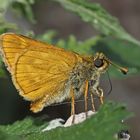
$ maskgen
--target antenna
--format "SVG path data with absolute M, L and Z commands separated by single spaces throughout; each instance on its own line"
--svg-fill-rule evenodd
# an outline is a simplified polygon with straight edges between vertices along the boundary
M 106 61 L 107 61 L 112 65 L 119 69 L 123 74 L 127 74 L 128 70 L 127 68 L 123 67 L 120 66 L 114 63 L 108 59 L 106 57 Z

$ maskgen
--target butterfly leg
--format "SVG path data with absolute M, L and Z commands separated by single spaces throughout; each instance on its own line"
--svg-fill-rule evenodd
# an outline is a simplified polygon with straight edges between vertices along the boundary
M 85 113 L 87 119 L 88 104 L 87 105 L 88 96 L 88 90 L 89 84 L 87 80 L 85 82 L 85 90 L 84 94 L 85 106 Z
M 98 87 L 97 90 L 98 88 L 98 94 L 100 102 L 102 105 L 104 103 L 103 98 L 104 98 L 103 94 L 103 90 L 102 89 Z
M 72 124 L 74 124 L 75 116 L 75 100 L 74 91 L 72 87 L 71 88 L 70 92 L 71 98 L 71 116 L 73 116 L 72 120 Z
M 94 100 L 93 93 L 90 92 L 91 99 L 92 111 L 95 112 L 96 110 L 95 111 Z
M 99 77 L 95 77 L 97 78 L 94 78 L 94 82 L 92 87 L 91 92 L 99 97 L 100 103 L 103 104 L 103 91 L 99 86 Z

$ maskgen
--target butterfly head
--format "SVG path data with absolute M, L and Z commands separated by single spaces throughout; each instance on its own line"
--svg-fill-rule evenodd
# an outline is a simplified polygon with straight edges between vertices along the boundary
M 95 67 L 97 71 L 101 72 L 101 73 L 106 71 L 109 66 L 109 62 L 107 60 L 106 62 L 105 55 L 102 53 L 96 53 L 96 55 L 94 57 L 94 62 L 93 60 L 94 67 Z
M 114 66 L 120 71 L 124 74 L 127 74 L 128 70 L 127 68 L 121 67 L 111 61 L 102 53 L 98 53 L 100 52 L 96 53 L 96 55 L 94 57 L 94 62 L 93 60 L 94 66 L 98 72 L 99 71 L 101 73 L 103 73 L 108 69 L 109 65 L 113 65 Z

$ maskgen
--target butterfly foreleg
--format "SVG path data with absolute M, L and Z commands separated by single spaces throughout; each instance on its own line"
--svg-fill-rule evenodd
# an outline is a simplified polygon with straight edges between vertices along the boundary
M 92 85 L 91 90 L 93 94 L 98 96 L 101 104 L 103 104 L 103 91 L 99 86 L 99 76 L 97 76 L 94 80 L 90 80 L 93 82 Z
M 90 92 L 91 102 L 92 107 L 92 111 L 95 112 L 96 110 L 95 111 L 94 99 L 92 92 Z
M 97 89 L 98 94 L 97 92 L 101 105 L 102 104 L 104 103 L 103 98 L 104 98 L 103 94 L 103 90 L 99 87 Z

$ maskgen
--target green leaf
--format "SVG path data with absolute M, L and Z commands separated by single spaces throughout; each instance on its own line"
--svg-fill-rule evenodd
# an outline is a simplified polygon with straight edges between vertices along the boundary
M 62 6 L 71 11 L 74 12 L 81 17 L 83 21 L 91 23 L 95 28 L 103 34 L 105 35 L 109 35 L 114 36 L 120 39 L 126 40 L 140 46 L 140 42 L 138 41 L 125 31 L 121 26 L 118 20 L 114 17 L 109 14 L 104 8 L 99 5 L 101 4 L 87 2 L 86 0 L 53 0 L 59 2 Z
M 5 18 L 4 17 L 4 11 L 0 11 L 0 34 L 3 34 L 1 33 L 7 32 L 7 31 L 12 29 L 17 30 L 17 28 L 16 24 L 7 22 Z M 1 8 L 1 7 L 0 6 L 0 8 Z
M 15 24 L 7 22 L 5 18 L 5 14 L 10 5 L 12 1 L 10 0 L 5 0 L 7 1 L 3 0 L 2 0 L 0 4 L 0 34 L 5 33 L 3 32 L 7 32 L 7 31 L 12 29 L 17 30 L 17 26 Z
M 35 21 L 31 6 L 32 5 L 34 4 L 35 0 L 11 0 L 13 1 L 9 0 L 1 0 L 0 7 L 0 34 L 5 33 L 3 32 L 8 32 L 10 30 L 14 31 L 13 30 L 20 32 L 18 30 L 18 26 L 14 23 L 10 23 L 10 22 L 6 20 L 5 15 L 5 14 L 8 8 L 9 9 L 11 10 L 11 7 L 15 13 L 21 17 L 22 16 L 26 17 L 30 22 L 35 23 Z
M 37 34 L 36 39 L 38 39 L 45 42 L 52 44 L 54 41 L 57 34 L 57 32 L 53 30 L 49 30 L 44 33 L 40 35 L 38 35 Z
M 4 134 L 2 135 L 10 136 L 14 136 L 26 140 L 51 140 L 55 139 L 60 140 L 64 139 L 67 140 L 78 140 L 76 139 L 85 140 L 85 139 L 92 140 L 94 139 L 99 140 L 103 140 L 105 136 L 107 140 L 114 140 L 114 135 L 119 131 L 125 127 L 121 122 L 121 120 L 126 119 L 132 115 L 132 113 L 128 113 L 124 105 L 122 105 L 115 103 L 109 102 L 107 103 L 106 103 L 100 108 L 98 113 L 93 116 L 82 123 L 65 128 L 61 127 L 48 131 L 44 132 L 41 130 L 46 127 L 48 123 L 43 122 L 39 120 L 31 118 L 27 118 L 22 121 L 18 121 L 11 125 L 4 126 L 0 126 L 0 132 Z
M 10 135 L 0 131 L 0 140 L 15 140 L 22 139 L 18 136 Z
M 67 38 L 69 39 L 63 40 L 65 39 L 58 39 L 57 36 L 57 32 L 53 30 L 48 30 L 50 31 L 46 31 L 44 34 L 40 35 L 37 35 L 35 38 L 48 43 L 51 44 L 53 44 L 58 47 L 67 49 L 68 50 L 76 52 L 82 54 L 90 54 L 94 55 L 93 54 L 92 46 L 96 45 L 96 44 L 101 37 L 99 36 L 93 37 L 88 39 L 84 41 L 78 41 L 74 35 L 71 35 Z
M 5 77 L 5 74 L 4 69 L 3 71 L 0 67 L 0 77 Z
M 14 2 L 12 4 L 12 8 L 15 13 L 21 17 L 22 16 L 26 17 L 31 23 L 36 23 L 32 9 L 32 7 L 31 7 L 35 2 L 35 0 L 14 0 Z
M 5 75 L 5 73 L 3 69 L 2 68 L 2 61 L 0 57 L 0 77 L 4 77 Z
M 8 8 L 11 2 L 11 0 L 1 0 L 0 9 L 0 13 L 5 12 L 6 12 L 6 11 Z
M 7 135 L 13 136 L 20 137 L 22 138 L 28 136 L 26 135 L 31 135 L 33 133 L 40 133 L 42 129 L 44 129 L 48 124 L 47 122 L 43 122 L 38 119 L 35 119 L 30 117 L 29 119 L 29 117 L 27 118 L 22 121 L 18 121 L 11 125 L 1 126 L 0 127 L 0 131 L 6 134 Z

